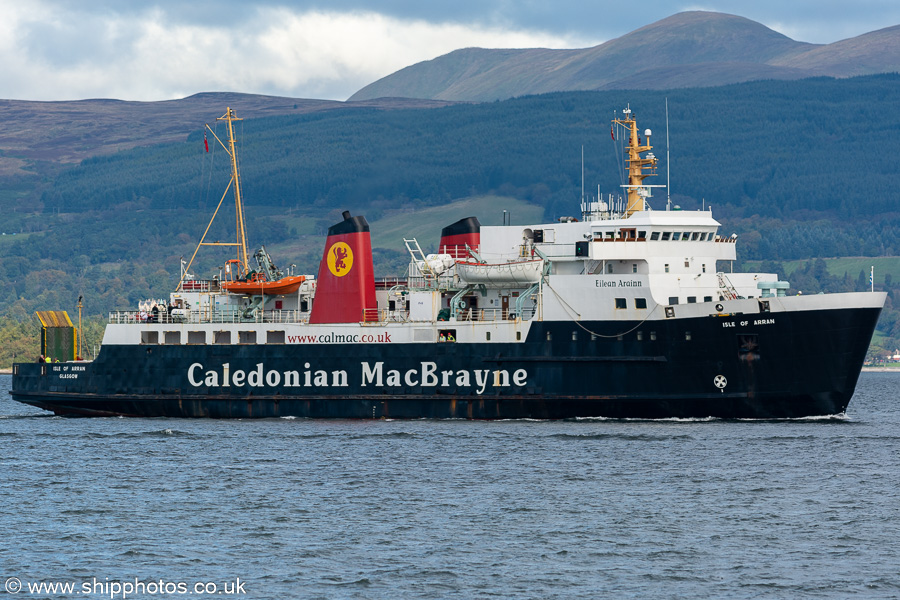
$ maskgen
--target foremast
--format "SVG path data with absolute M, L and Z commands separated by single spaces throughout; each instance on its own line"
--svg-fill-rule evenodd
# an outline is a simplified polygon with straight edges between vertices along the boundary
M 243 120 L 236 117 L 234 111 L 228 106 L 225 115 L 216 119 L 218 121 L 225 121 L 227 125 L 227 145 L 219 139 L 214 130 L 207 123 L 204 128 L 209 131 L 230 157 L 231 167 L 231 178 L 208 225 L 189 262 L 182 272 L 176 291 L 182 291 L 184 280 L 201 246 L 209 245 L 218 246 L 235 246 L 237 250 L 237 258 L 245 274 L 249 272 L 249 266 L 240 182 L 240 172 L 235 141 L 233 122 Z M 236 216 L 236 242 L 205 242 L 205 239 L 228 192 L 233 187 Z
M 649 186 L 643 184 L 643 180 L 647 177 L 656 175 L 657 158 L 650 152 L 645 158 L 642 153 L 651 151 L 652 147 L 649 143 L 651 132 L 648 128 L 645 132 L 646 143 L 642 144 L 638 131 L 636 121 L 630 109 L 626 108 L 623 112 L 625 116 L 621 118 L 614 118 L 611 122 L 624 128 L 628 137 L 628 142 L 625 149 L 626 155 L 625 161 L 628 168 L 628 184 L 623 186 L 627 191 L 627 199 L 625 217 L 630 217 L 633 213 L 645 210 L 645 199 L 649 194 Z

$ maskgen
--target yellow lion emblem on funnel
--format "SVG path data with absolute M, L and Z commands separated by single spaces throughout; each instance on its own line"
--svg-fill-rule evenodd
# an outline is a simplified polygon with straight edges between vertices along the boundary
M 351 271 L 353 263 L 353 254 L 349 245 L 343 242 L 337 242 L 331 246 L 327 254 L 327 265 L 330 272 L 337 277 L 342 277 Z

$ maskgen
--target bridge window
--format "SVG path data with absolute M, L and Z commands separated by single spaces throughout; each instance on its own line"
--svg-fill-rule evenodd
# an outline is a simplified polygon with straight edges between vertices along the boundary
M 659 240 L 660 232 L 656 231 L 655 231 L 651 233 L 650 241 L 657 241 Z

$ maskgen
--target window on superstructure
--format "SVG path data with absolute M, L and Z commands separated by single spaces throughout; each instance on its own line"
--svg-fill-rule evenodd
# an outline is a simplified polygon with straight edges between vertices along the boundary
M 188 331 L 188 344 L 206 344 L 206 333 L 203 331 Z
M 613 264 L 609 263 L 607 263 L 607 271 L 605 271 L 609 274 L 613 273 Z
M 677 305 L 679 302 L 679 298 L 677 297 L 669 297 L 668 302 L 669 305 Z
M 647 299 L 645 298 L 635 298 L 634 300 L 636 309 L 646 309 L 647 307 Z
M 706 264 L 702 264 L 702 273 L 706 273 Z
M 681 232 L 674 232 L 672 238 L 673 241 L 679 241 L 681 238 Z
M 690 264 L 689 260 L 685 260 L 684 262 L 684 266 L 685 268 L 689 268 L 690 266 Z
M 662 241 L 669 241 L 671 236 L 671 232 L 665 231 L 666 232 L 662 232 Z
M 659 240 L 660 232 L 654 231 L 655 232 L 651 232 L 650 240 L 653 241 L 657 241 Z
M 632 273 L 638 273 L 638 265 L 635 263 L 633 263 L 632 266 Z
M 155 331 L 141 331 L 141 344 L 159 344 L 159 332 Z
M 669 273 L 670 272 L 670 268 L 669 264 L 665 264 L 664 267 L 665 273 Z
M 285 331 L 281 330 L 271 330 L 267 332 L 267 344 L 285 344 Z
M 646 239 L 646 231 L 638 231 L 637 237 L 640 239 Z
M 615 233 L 611 231 L 607 231 L 609 232 L 606 232 L 606 239 L 610 241 L 614 240 L 615 236 Z
M 167 345 L 177 345 L 181 344 L 181 331 L 165 331 L 164 334 L 164 343 Z
M 491 332 L 486 332 L 486 341 L 490 341 L 491 339 Z
M 697 298 L 693 296 L 689 296 L 688 298 L 687 296 L 687 303 L 691 304 L 697 302 Z
M 257 336 L 256 335 L 256 331 L 239 331 L 239 344 L 255 344 Z
M 712 302 L 713 300 L 712 296 L 704 296 L 704 302 Z
M 627 307 L 627 300 L 624 298 L 615 298 L 615 308 L 618 309 L 626 309 Z
M 213 344 L 220 344 L 224 345 L 227 344 L 231 344 L 231 331 L 215 331 Z
M 701 233 L 699 232 L 694 232 L 692 236 L 692 240 L 694 241 L 698 241 L 700 238 Z
M 683 236 L 682 237 L 682 241 L 689 241 L 691 238 L 691 232 L 684 232 Z

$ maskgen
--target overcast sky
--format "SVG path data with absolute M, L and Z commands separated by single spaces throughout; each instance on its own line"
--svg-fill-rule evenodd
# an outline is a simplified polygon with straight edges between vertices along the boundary
M 363 86 L 404 67 L 463 47 L 516 48 L 532 47 L 575 48 L 593 46 L 683 10 L 709 10 L 740 15 L 759 22 L 800 42 L 829 43 L 900 23 L 900 0 L 708 0 L 702 3 L 655 0 L 632 2 L 601 0 L 311 0 L 153 0 L 141 3 L 127 0 L 0 0 L 0 99 L 67 100 L 94 98 L 157 100 L 180 98 L 199 92 L 232 91 L 296 97 L 343 100 Z

